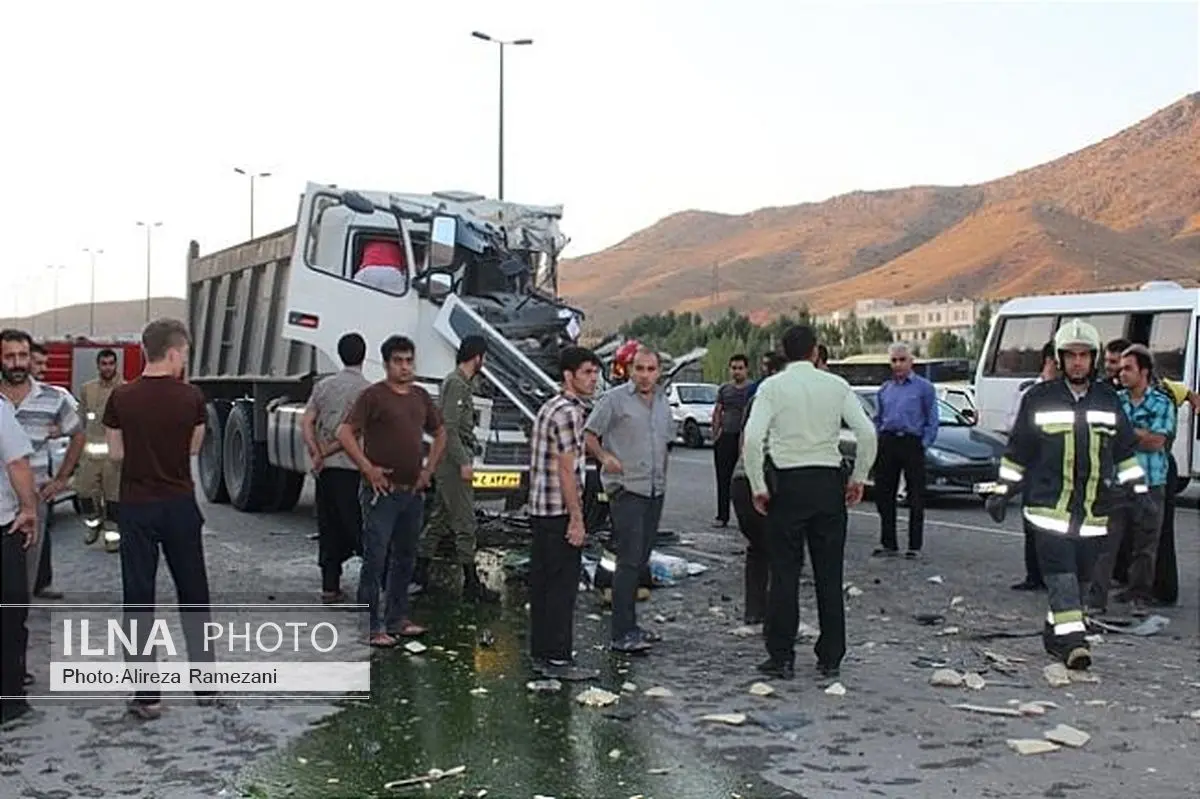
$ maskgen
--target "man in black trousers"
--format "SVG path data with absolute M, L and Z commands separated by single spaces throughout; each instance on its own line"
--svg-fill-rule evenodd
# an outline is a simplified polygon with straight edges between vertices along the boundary
M 26 670 L 27 631 L 26 627 L 29 592 L 25 555 L 38 533 L 38 502 L 33 471 L 29 459 L 33 452 L 32 444 L 18 421 L 12 404 L 0 395 L 0 696 L 8 697 L 0 700 L 0 724 L 20 717 L 29 711 L 23 680 Z

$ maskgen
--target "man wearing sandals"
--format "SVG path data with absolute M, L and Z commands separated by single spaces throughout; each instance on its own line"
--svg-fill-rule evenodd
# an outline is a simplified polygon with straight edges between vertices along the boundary
M 337 439 L 363 475 L 360 490 L 363 520 L 363 558 L 356 601 L 369 606 L 370 624 L 367 643 L 378 648 L 397 645 L 397 636 L 419 636 L 426 630 L 409 619 L 409 587 L 413 574 L 424 513 L 424 494 L 446 446 L 446 434 L 441 415 L 427 391 L 415 384 L 415 345 L 409 338 L 393 335 L 381 344 L 381 355 L 386 371 L 385 379 L 362 390 L 337 432 Z M 423 433 L 433 438 L 427 461 L 423 466 Z M 380 584 L 384 577 L 386 564 L 386 609 L 380 606 Z

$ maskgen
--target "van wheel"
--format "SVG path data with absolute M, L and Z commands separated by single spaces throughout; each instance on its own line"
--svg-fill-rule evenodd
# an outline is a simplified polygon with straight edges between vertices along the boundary
M 264 510 L 276 498 L 277 492 L 276 478 L 268 461 L 266 442 L 256 443 L 253 437 L 252 404 L 243 402 L 237 404 L 230 412 L 226 423 L 223 440 L 223 473 L 231 504 L 238 510 L 252 512 Z
M 203 493 L 209 502 L 216 504 L 228 503 L 230 499 L 225 480 L 223 464 L 223 453 L 225 428 L 232 404 L 224 400 L 216 400 L 206 404 L 206 416 L 204 438 L 197 458 L 199 477 Z
M 684 424 L 683 433 L 684 445 L 690 448 L 699 448 L 703 446 L 703 438 L 698 424 L 694 419 L 688 418 Z

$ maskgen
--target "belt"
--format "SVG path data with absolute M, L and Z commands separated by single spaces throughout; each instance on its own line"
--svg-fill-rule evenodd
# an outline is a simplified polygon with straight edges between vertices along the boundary
M 918 433 L 914 433 L 906 431 L 896 431 L 887 430 L 881 431 L 881 435 L 899 438 L 920 438 L 923 436 Z

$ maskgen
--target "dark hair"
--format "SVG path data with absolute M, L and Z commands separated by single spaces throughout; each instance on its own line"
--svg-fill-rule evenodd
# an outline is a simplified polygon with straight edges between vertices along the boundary
M 1107 353 L 1116 354 L 1121 354 L 1130 347 L 1132 342 L 1124 338 L 1118 338 L 1108 342 L 1105 348 Z
M 351 367 L 360 366 L 365 359 L 366 351 L 366 341 L 358 332 L 350 332 L 340 337 L 337 346 L 338 355 L 344 366 Z
M 744 354 L 738 353 L 731 356 L 728 363 L 731 367 L 735 363 L 739 362 L 748 367 L 749 363 L 748 357 Z
M 776 351 L 771 351 L 764 354 L 763 359 L 768 370 L 773 373 L 780 371 L 787 363 L 783 355 Z
M 1055 343 L 1052 339 L 1042 346 L 1041 355 L 1043 364 L 1048 359 L 1057 361 L 1057 356 Z
M 457 351 L 456 360 L 456 364 L 462 364 L 475 358 L 486 355 L 487 349 L 487 344 L 486 340 L 483 336 L 476 334 L 472 334 L 466 336 L 461 340 Z
M 46 349 L 44 345 L 38 342 L 32 342 L 30 346 L 31 354 L 46 355 L 48 354 Z
M 1137 344 L 1132 344 L 1122 352 L 1122 357 L 1130 357 L 1134 358 L 1140 371 L 1145 371 L 1153 375 L 1154 367 L 1153 357 L 1148 348 L 1143 345 Z
M 22 342 L 28 345 L 32 352 L 33 341 L 30 335 L 24 331 L 16 329 L 5 329 L 0 331 L 0 342 L 6 343 L 15 342 Z
M 559 359 L 560 373 L 575 372 L 584 364 L 589 363 L 595 365 L 598 370 L 602 366 L 600 360 L 591 349 L 577 346 L 568 346 L 561 351 Z
M 181 347 L 190 344 L 190 337 L 186 325 L 180 320 L 169 318 L 163 318 L 152 321 L 144 328 L 142 336 L 142 344 L 148 362 L 160 362 L 166 357 L 168 350 Z
M 818 344 L 817 348 L 818 356 L 818 362 L 827 362 L 829 359 L 829 348 L 824 344 Z
M 96 358 L 97 363 L 107 358 L 117 359 L 117 354 L 112 348 L 104 348 L 98 351 Z
M 391 335 L 381 345 L 380 350 L 382 359 L 385 363 L 389 361 L 392 355 L 396 353 L 407 353 L 415 355 L 415 344 L 410 338 L 400 335 Z
M 782 338 L 782 346 L 786 359 L 790 362 L 794 362 L 811 359 L 813 351 L 817 344 L 816 336 L 812 327 L 805 325 L 796 325 L 787 329 Z

